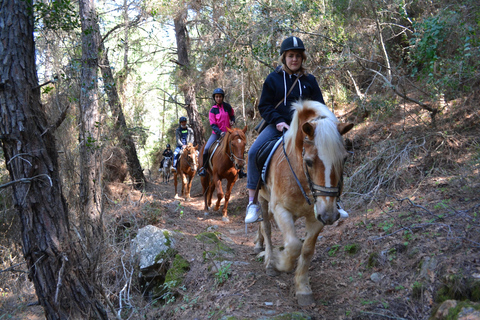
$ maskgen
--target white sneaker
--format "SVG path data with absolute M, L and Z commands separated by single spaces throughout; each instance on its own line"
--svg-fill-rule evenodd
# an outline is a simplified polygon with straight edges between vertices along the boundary
M 261 215 L 261 209 L 259 205 L 251 202 L 252 203 L 249 203 L 247 207 L 247 211 L 245 219 L 245 223 L 251 223 L 263 221 L 263 217 Z
M 344 219 L 349 217 L 348 211 L 347 213 L 344 209 L 343 209 L 339 203 L 338 201 L 337 204 L 337 208 L 340 215 L 341 216 L 339 217 Z

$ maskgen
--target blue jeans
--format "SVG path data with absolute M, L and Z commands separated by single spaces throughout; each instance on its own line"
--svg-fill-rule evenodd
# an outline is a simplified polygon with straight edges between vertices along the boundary
M 261 146 L 266 142 L 276 137 L 282 136 L 282 132 L 278 131 L 275 124 L 269 124 L 259 135 L 254 142 L 250 148 L 248 153 L 248 157 L 249 161 L 247 173 L 247 189 L 251 189 L 255 190 L 257 186 L 258 182 L 260 178 L 260 173 L 256 165 L 255 160 L 256 155 Z
M 214 142 L 220 138 L 220 135 L 218 135 L 214 133 L 212 133 L 210 137 L 206 143 L 205 146 L 203 153 L 203 155 L 207 154 L 209 149 Z

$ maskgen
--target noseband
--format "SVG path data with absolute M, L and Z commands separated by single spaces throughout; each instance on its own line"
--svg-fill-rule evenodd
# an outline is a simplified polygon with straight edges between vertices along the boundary
M 243 167 L 245 163 L 245 159 L 239 158 L 233 154 L 232 141 L 234 139 L 233 135 L 232 137 L 229 141 L 229 145 L 230 153 L 229 155 L 227 154 L 230 160 L 234 163 L 236 168 L 238 169 L 237 165 L 235 161 L 236 160 L 243 164 L 241 167 Z M 239 138 L 239 139 L 243 140 L 240 138 Z
M 340 197 L 340 193 L 342 188 L 343 182 L 343 175 L 339 182 L 337 187 L 331 187 L 321 186 L 313 182 L 310 176 L 304 157 L 305 152 L 305 148 L 303 146 L 302 155 L 302 159 L 304 172 L 307 179 L 308 184 L 315 202 L 317 197 L 321 196 Z M 304 143 L 313 143 L 306 138 L 305 139 Z
M 305 152 L 305 148 L 303 146 L 302 155 L 302 166 L 311 192 L 315 203 L 317 202 L 317 197 L 322 196 L 339 197 L 341 190 L 343 182 L 343 177 L 341 178 L 337 187 L 330 187 L 322 186 L 315 184 L 312 180 L 305 162 L 304 156 Z M 311 205 L 310 199 L 303 188 L 292 167 L 289 159 L 285 149 L 285 136 L 283 139 L 283 148 L 284 154 L 286 158 L 290 168 L 298 185 L 308 204 Z M 305 136 L 305 143 L 314 143 L 309 140 Z M 284 134 L 286 130 L 284 130 L 283 133 Z

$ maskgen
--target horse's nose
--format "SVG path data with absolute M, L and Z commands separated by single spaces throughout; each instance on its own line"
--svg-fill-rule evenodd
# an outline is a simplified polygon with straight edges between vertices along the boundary
M 319 200 L 321 201 L 317 201 L 314 205 L 314 209 L 316 218 L 325 225 L 331 225 L 340 218 L 340 215 L 334 203 L 327 202 L 323 200 Z

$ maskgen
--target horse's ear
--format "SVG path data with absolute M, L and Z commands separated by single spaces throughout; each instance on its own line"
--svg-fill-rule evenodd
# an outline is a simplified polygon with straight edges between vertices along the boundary
M 247 129 L 247 125 L 245 125 L 244 129 L 243 127 L 243 132 L 246 133 Z
M 337 125 L 337 129 L 340 134 L 343 135 L 350 131 L 353 128 L 354 124 L 352 123 L 338 123 Z
M 199 149 L 200 145 L 198 145 L 194 148 L 197 150 Z
M 227 127 L 227 131 L 230 133 L 234 132 L 233 131 L 231 128 Z
M 310 140 L 313 140 L 315 131 L 315 129 L 311 123 L 309 122 L 305 122 L 302 126 L 302 131 L 307 135 Z

